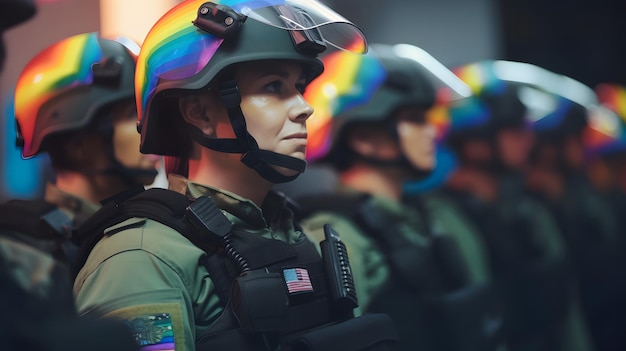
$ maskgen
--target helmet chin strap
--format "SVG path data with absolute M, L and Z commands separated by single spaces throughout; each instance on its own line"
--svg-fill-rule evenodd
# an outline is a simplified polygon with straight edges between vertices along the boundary
M 155 169 L 147 169 L 124 166 L 117 158 L 115 154 L 113 142 L 114 127 L 111 119 L 106 119 L 99 122 L 97 129 L 98 133 L 105 138 L 105 149 L 111 160 L 112 164 L 103 169 L 79 169 L 78 171 L 87 174 L 97 174 L 117 177 L 126 183 L 130 186 L 143 185 L 138 179 L 151 177 L 154 178 L 158 175 L 158 171 Z
M 400 142 L 400 138 L 397 131 L 397 125 L 394 121 L 387 124 L 388 131 L 395 142 L 401 151 L 401 153 L 399 157 L 395 159 L 385 160 L 369 156 L 362 155 L 353 150 L 363 161 L 371 165 L 384 168 L 398 167 L 407 170 L 411 173 L 411 178 L 417 180 L 425 178 L 432 173 L 433 169 L 429 169 L 427 170 L 416 167 L 405 155 L 406 153 L 402 147 Z
M 113 156 L 113 164 L 107 168 L 97 173 L 116 176 L 122 179 L 131 186 L 136 185 L 140 185 L 138 179 L 145 178 L 154 178 L 158 175 L 158 171 L 156 169 L 152 169 L 130 168 L 123 165 Z
M 236 82 L 233 80 L 229 80 L 222 83 L 220 87 L 220 97 L 227 110 L 230 122 L 234 131 L 236 138 L 224 139 L 217 139 L 209 137 L 202 133 L 199 128 L 192 126 L 192 131 L 191 136 L 196 142 L 207 148 L 220 152 L 242 154 L 241 162 L 250 168 L 254 170 L 265 179 L 273 183 L 284 183 L 295 179 L 306 169 L 306 161 L 267 150 L 260 149 L 257 142 L 252 135 L 249 134 L 244 116 L 240 106 L 241 98 Z M 297 174 L 290 176 L 283 175 L 271 166 L 276 166 L 285 168 L 296 171 Z

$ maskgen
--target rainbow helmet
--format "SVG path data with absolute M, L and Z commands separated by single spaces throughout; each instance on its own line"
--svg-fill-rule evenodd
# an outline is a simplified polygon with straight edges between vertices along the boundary
M 27 63 L 18 79 L 15 94 L 15 116 L 17 132 L 17 145 L 22 147 L 22 157 L 29 158 L 45 150 L 47 138 L 58 133 L 80 130 L 85 127 L 108 105 L 124 100 L 132 100 L 134 96 L 133 83 L 136 60 L 136 55 L 120 42 L 99 37 L 97 33 L 84 33 L 67 38 L 56 43 L 43 50 Z

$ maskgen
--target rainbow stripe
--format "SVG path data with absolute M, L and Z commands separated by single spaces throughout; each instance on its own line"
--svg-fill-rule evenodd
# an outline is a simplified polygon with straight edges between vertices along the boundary
M 20 125 L 25 144 L 23 151 L 23 155 L 31 155 L 32 142 L 38 113 L 43 104 L 54 96 L 78 86 L 91 84 L 93 80 L 91 65 L 102 60 L 103 54 L 98 42 L 97 33 L 87 33 L 68 38 L 47 48 L 30 61 L 23 70 L 17 83 L 15 94 L 15 117 Z
M 147 35 L 139 56 L 136 70 L 135 91 L 138 101 L 138 114 L 140 122 L 146 108 L 157 87 L 161 82 L 183 80 L 192 77 L 205 68 L 222 43 L 223 39 L 198 29 L 191 23 L 196 19 L 198 10 L 207 0 L 187 0 L 174 7 L 158 20 Z M 327 24 L 343 20 L 340 16 L 316 1 L 292 0 L 214 0 L 213 3 L 225 5 L 240 13 L 252 14 L 255 10 L 267 7 L 280 5 L 293 6 L 300 6 L 306 10 L 316 11 L 320 17 L 328 16 L 327 22 L 319 23 L 323 28 Z M 365 52 L 367 45 L 359 30 L 347 21 L 342 23 L 344 27 L 334 30 L 328 27 L 328 35 L 337 42 L 335 46 L 339 45 L 346 50 L 352 50 L 356 52 Z
M 616 151 L 621 151 L 626 150 L 626 87 L 614 84 L 600 84 L 596 89 L 596 94 L 601 105 L 605 110 L 601 108 L 592 111 L 589 117 L 589 123 L 583 134 L 585 146 L 588 153 L 592 155 L 598 155 L 607 154 Z
M 497 78 L 493 68 L 493 61 L 484 61 L 466 65 L 453 69 L 453 72 L 464 82 L 469 86 L 472 91 L 473 95 L 467 98 L 452 102 L 446 105 L 447 111 L 447 116 L 444 112 L 440 112 L 439 122 L 440 128 L 438 140 L 443 139 L 449 132 L 462 130 L 482 125 L 488 122 L 489 116 L 489 110 L 485 104 L 481 102 L 480 95 L 484 93 L 492 93 L 496 94 L 506 88 L 505 82 Z
M 315 111 L 313 115 L 307 122 L 308 139 L 307 144 L 307 160 L 315 160 L 325 156 L 331 147 L 332 137 L 332 118 L 356 106 L 362 105 L 368 102 L 374 93 L 386 79 L 386 73 L 381 63 L 371 55 L 359 55 L 349 52 L 337 51 L 323 57 L 325 69 L 323 74 L 309 84 L 304 95 L 305 99 L 312 105 Z

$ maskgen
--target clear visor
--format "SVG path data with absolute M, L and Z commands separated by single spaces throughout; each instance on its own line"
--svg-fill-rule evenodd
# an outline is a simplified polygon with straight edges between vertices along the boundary
M 496 77 L 504 81 L 524 83 L 539 88 L 548 92 L 565 98 L 586 107 L 597 104 L 597 99 L 593 90 L 582 83 L 563 75 L 551 72 L 535 65 L 525 63 L 508 61 L 495 61 L 493 64 L 493 71 Z
M 230 5 L 227 1 L 222 3 L 230 6 L 235 10 L 253 19 L 271 26 L 287 30 L 307 30 L 318 29 L 326 43 L 339 49 L 361 54 L 367 53 L 367 44 L 364 34 L 354 24 L 325 5 L 315 0 L 252 0 Z
M 550 115 L 556 111 L 559 106 L 559 102 L 556 96 L 539 89 L 527 86 L 521 86 L 518 91 L 518 98 L 526 108 L 526 117 L 528 122 L 534 123 Z
M 393 50 L 396 55 L 416 61 L 420 66 L 424 68 L 424 73 L 435 87 L 437 91 L 437 96 L 438 102 L 450 102 L 468 97 L 472 95 L 471 88 L 456 75 L 435 58 L 421 48 L 407 44 L 398 44 L 393 46 Z

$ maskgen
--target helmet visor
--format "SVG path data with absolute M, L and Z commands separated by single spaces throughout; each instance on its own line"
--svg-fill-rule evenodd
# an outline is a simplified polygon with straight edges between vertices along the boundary
M 287 30 L 307 30 L 318 29 L 326 43 L 337 48 L 361 54 L 367 52 L 367 45 L 364 35 L 354 24 L 325 5 L 315 0 L 222 0 L 222 4 L 230 6 L 235 10 L 251 18 L 271 26 Z
M 188 0 L 174 7 L 155 24 L 146 38 L 142 46 L 136 73 L 136 94 L 141 100 L 138 104 L 140 120 L 151 94 L 153 94 L 159 80 L 180 80 L 190 78 L 206 67 L 225 39 L 199 30 L 192 23 L 206 2 L 202 0 Z M 363 33 L 350 22 L 327 7 L 313 0 L 216 0 L 212 3 L 230 7 L 232 10 L 266 24 L 290 30 L 303 30 L 317 27 L 327 43 L 345 50 L 356 52 L 366 52 L 367 46 Z M 285 14 L 281 18 L 277 14 Z
M 424 74 L 437 90 L 437 102 L 449 102 L 469 97 L 472 93 L 470 87 L 462 80 L 440 62 L 423 49 L 409 44 L 398 44 L 393 46 L 394 53 L 398 56 L 413 60 L 421 66 Z

